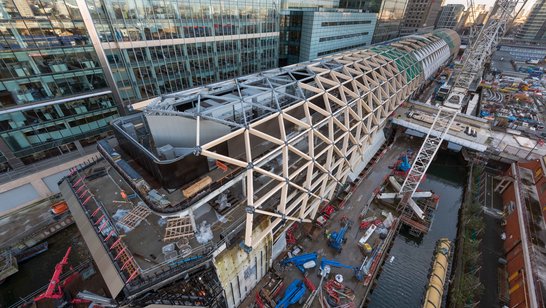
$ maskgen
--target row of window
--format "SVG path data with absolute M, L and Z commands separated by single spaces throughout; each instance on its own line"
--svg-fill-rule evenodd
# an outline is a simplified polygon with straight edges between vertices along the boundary
M 361 33 L 357 33 L 341 35 L 328 37 L 324 37 L 319 39 L 319 42 L 322 42 L 336 40 L 351 38 L 359 37 L 369 35 L 369 32 L 363 32 Z
M 136 101 L 175 91 L 180 91 L 193 86 L 197 86 L 217 81 L 276 67 L 278 42 L 278 37 L 271 37 L 188 44 L 180 44 L 168 46 L 134 48 L 121 50 L 117 49 L 106 50 L 107 56 L 113 71 L 122 99 Z M 252 64 L 252 66 L 243 66 L 246 64 Z
M 322 56 L 339 52 L 365 46 L 368 44 L 366 43 L 362 43 L 364 44 L 360 44 L 349 46 L 344 47 L 331 50 L 320 52 L 316 55 L 318 56 Z
M 87 114 L 91 112 L 110 109 L 115 107 L 115 105 L 109 96 L 101 96 L 92 98 L 77 100 L 67 103 L 51 105 L 27 110 L 1 114 L 0 117 L 0 131 L 9 131 L 37 125 L 44 125 L 53 121 L 63 120 L 65 118 L 69 116 L 78 116 Z
M 102 70 L 98 69 L 82 71 L 75 73 L 72 72 L 52 75 L 43 75 L 38 77 L 22 78 L 14 80 L 0 81 L 0 107 L 5 107 L 50 99 L 59 98 L 65 96 L 79 94 L 95 90 L 102 89 L 107 87 L 105 79 Z
M 335 26 L 354 25 L 367 24 L 371 24 L 371 20 L 360 20 L 358 21 L 338 21 L 326 22 L 322 22 L 321 25 L 323 27 Z
M 77 52 L 77 50 L 64 50 L 60 49 L 53 54 L 43 54 L 39 51 L 34 53 L 20 52 L 4 52 L 0 58 L 0 80 L 13 79 L 50 74 L 65 73 L 71 71 L 78 71 L 88 69 L 98 68 L 99 64 L 95 53 L 91 52 Z

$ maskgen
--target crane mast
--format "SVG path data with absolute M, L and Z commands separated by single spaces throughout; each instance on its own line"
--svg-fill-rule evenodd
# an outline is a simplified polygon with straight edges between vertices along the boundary
M 497 46 L 505 32 L 508 24 L 515 16 L 515 10 L 518 0 L 497 0 L 490 14 L 489 20 L 482 28 L 471 44 L 470 48 L 465 51 L 462 58 L 462 66 L 459 70 L 455 70 L 452 77 L 453 83 L 450 93 L 444 105 L 447 107 L 460 111 L 463 107 L 465 99 L 469 91 L 475 91 L 480 83 L 484 65 L 491 55 Z
M 508 24 L 514 17 L 515 8 L 518 0 L 497 0 L 490 14 L 488 22 L 483 26 L 471 45 L 463 54 L 462 66 L 454 72 L 451 77 L 453 84 L 447 99 L 439 109 L 434 119 L 410 169 L 401 187 L 398 195 L 402 197 L 398 208 L 403 208 L 409 205 L 420 218 L 424 218 L 423 212 L 416 205 L 412 198 L 439 148 L 455 119 L 462 109 L 469 91 L 475 91 L 481 81 L 484 65 L 497 46 L 505 32 Z

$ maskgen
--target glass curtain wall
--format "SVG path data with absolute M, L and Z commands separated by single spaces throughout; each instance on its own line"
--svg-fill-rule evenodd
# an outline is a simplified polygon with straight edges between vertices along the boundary
M 85 0 L 115 79 L 115 85 L 124 105 L 152 98 L 157 96 L 238 76 L 277 67 L 279 31 L 278 10 L 274 0 L 122 0 Z
M 103 73 L 81 17 L 75 0 L 0 0 L 0 135 L 2 143 L 0 160 L 9 161 L 8 157 L 15 157 L 14 162 L 30 163 L 63 153 L 58 147 L 75 148 L 73 141 L 90 137 L 107 130 L 109 118 L 118 114 L 109 92 Z

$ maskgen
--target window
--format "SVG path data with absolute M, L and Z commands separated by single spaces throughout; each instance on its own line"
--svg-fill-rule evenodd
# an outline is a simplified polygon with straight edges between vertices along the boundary
M 318 53 L 317 56 L 322 56 L 338 52 L 355 48 L 360 47 L 366 46 L 368 44 L 364 43 L 363 44 L 359 44 L 345 47 L 335 49 L 321 52 Z
M 343 35 L 334 36 L 330 37 L 319 38 L 319 42 L 321 42 L 344 39 L 357 37 L 369 35 L 369 32 L 364 32 L 360 33 L 356 33 Z
M 362 20 L 360 21 L 346 21 L 328 22 L 322 22 L 321 25 L 323 27 L 335 26 L 350 25 L 367 24 L 371 24 L 371 20 Z

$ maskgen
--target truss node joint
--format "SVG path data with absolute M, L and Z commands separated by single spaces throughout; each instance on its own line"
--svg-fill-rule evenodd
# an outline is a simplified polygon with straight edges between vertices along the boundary
M 248 254 L 250 254 L 252 251 L 252 247 L 245 245 L 243 241 L 240 244 L 240 246 L 243 250 L 245 252 Z

